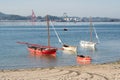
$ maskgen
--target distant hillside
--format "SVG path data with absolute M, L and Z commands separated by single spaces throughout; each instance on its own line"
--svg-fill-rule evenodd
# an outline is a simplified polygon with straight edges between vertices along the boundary
M 31 18 L 23 16 L 18 15 L 6 14 L 5 14 L 1 12 L 0 13 L 0 20 L 27 20 Z
M 59 22 L 89 22 L 89 18 L 87 17 L 79 17 L 73 16 L 75 17 L 70 17 L 70 16 L 65 18 L 63 17 L 53 16 L 49 15 L 49 18 L 52 20 Z M 9 21 L 13 20 L 11 21 L 20 20 L 24 20 L 22 21 L 29 20 L 30 21 L 31 20 L 31 16 L 21 16 L 19 15 L 7 14 L 0 12 L 0 21 Z M 115 18 L 101 17 L 92 17 L 92 21 L 95 22 L 120 22 L 120 19 Z M 46 20 L 45 17 L 47 16 L 41 17 L 42 16 L 37 16 L 35 20 L 36 21 L 45 21 Z
M 0 11 L 0 16 L 5 16 L 5 14 L 1 12 Z

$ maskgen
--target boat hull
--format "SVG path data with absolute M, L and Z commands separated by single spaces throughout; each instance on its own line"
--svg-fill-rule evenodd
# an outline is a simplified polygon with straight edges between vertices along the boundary
M 96 47 L 96 43 L 95 42 L 85 41 L 80 41 L 80 46 L 84 48 L 95 48 Z
M 76 46 L 72 46 L 66 45 L 68 46 L 64 45 L 63 44 L 63 48 L 62 46 L 63 50 L 66 50 L 76 52 L 77 51 L 77 47 Z
M 28 47 L 28 51 L 33 54 L 38 55 L 51 55 L 55 56 L 56 54 L 57 49 L 53 48 L 38 48 Z
M 92 59 L 90 58 L 92 57 L 87 56 L 79 55 L 78 54 L 76 59 L 78 63 L 83 64 L 90 64 Z
M 76 52 L 68 50 L 63 50 L 63 53 L 68 54 L 76 54 Z

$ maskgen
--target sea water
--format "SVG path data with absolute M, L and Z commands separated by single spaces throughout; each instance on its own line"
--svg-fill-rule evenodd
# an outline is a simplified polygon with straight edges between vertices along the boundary
M 82 40 L 90 40 L 90 30 L 89 23 L 70 23 L 66 25 L 65 23 L 57 23 L 59 24 L 53 23 L 56 25 L 54 26 L 60 38 L 63 42 L 64 43 L 70 45 L 77 46 L 78 49 L 76 54 L 69 52 L 63 52 L 62 50 L 58 50 L 57 52 L 57 56 L 56 57 L 42 56 L 43 57 L 32 55 L 30 54 L 27 49 L 27 46 L 23 44 L 20 44 L 16 43 L 17 41 L 26 42 L 44 45 L 47 45 L 47 28 L 45 23 L 42 23 L 28 24 L 25 22 L 17 23 L 19 22 L 0 22 L 0 69 L 11 69 L 28 68 L 45 67 L 62 66 L 81 65 L 76 62 L 76 56 L 77 54 L 82 55 L 86 55 L 91 57 L 92 59 L 92 64 L 99 64 L 103 63 L 112 62 L 119 60 L 120 60 L 120 23 L 93 23 L 97 33 L 99 37 L 100 43 L 98 44 L 97 45 L 95 50 L 91 49 L 87 49 L 81 48 L 79 42 Z M 59 48 L 60 48 L 63 46 L 59 43 L 58 38 L 57 38 L 53 28 L 51 27 L 50 26 L 50 30 L 51 38 L 50 36 L 51 42 L 51 46 Z M 95 35 L 93 32 L 93 41 L 96 41 L 97 43 L 97 38 L 96 40 Z M 68 31 L 64 31 L 64 27 L 68 29 Z

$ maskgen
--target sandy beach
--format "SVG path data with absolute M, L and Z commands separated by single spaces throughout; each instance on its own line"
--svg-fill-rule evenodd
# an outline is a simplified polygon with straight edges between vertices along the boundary
M 120 61 L 112 63 L 100 64 L 94 64 L 86 65 L 78 66 L 74 66 L 58 67 L 42 68 L 36 68 L 28 69 L 24 69 L 8 70 L 0 70 L 0 80 L 120 80 Z

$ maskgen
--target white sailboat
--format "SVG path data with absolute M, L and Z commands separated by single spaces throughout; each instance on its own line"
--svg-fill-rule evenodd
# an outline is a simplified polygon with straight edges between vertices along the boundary
M 84 48 L 91 48 L 95 49 L 97 43 L 100 43 L 96 30 L 92 23 L 92 19 L 91 16 L 89 20 L 90 22 L 90 41 L 86 41 L 82 40 L 80 42 L 80 46 Z M 92 34 L 93 30 L 94 30 L 97 40 L 97 42 L 93 42 L 92 39 Z
M 73 46 L 65 44 L 64 43 L 62 48 L 65 50 L 72 51 L 76 53 L 77 51 L 77 46 Z
M 77 46 L 73 46 L 69 45 L 63 43 L 58 34 L 52 22 L 50 21 L 51 24 L 53 28 L 58 39 L 58 40 L 62 46 L 63 50 L 66 50 L 71 51 L 75 53 L 77 52 Z

